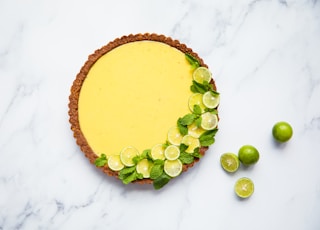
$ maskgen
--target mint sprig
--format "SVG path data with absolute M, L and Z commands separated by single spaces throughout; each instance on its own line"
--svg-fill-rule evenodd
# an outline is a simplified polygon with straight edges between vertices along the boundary
M 102 167 L 106 165 L 107 163 L 107 158 L 105 154 L 101 154 L 101 156 L 96 159 L 94 163 L 97 167 Z
M 193 69 L 200 67 L 200 62 L 194 57 L 190 54 L 188 53 L 186 53 L 185 56 L 187 60 L 191 65 Z
M 127 167 L 122 169 L 119 173 L 119 179 L 121 179 L 124 184 L 128 184 L 138 179 L 143 179 L 143 175 L 137 172 L 135 166 L 131 166 L 133 167 Z
M 200 144 L 201 146 L 205 146 L 206 147 L 212 145 L 215 141 L 215 137 L 214 139 L 216 132 L 217 134 L 218 129 L 216 128 L 217 129 L 210 130 L 203 133 L 199 138 Z
M 154 189 L 158 190 L 160 189 L 168 183 L 171 179 L 171 177 L 167 175 L 167 174 L 163 172 L 160 176 L 153 180 L 155 181 L 153 183 Z

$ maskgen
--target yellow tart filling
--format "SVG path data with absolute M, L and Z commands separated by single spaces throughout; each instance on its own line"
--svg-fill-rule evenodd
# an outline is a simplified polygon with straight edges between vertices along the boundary
M 78 103 L 78 109 L 80 128 L 88 143 L 97 156 L 103 154 L 109 155 L 119 154 L 124 147 L 133 146 L 140 152 L 146 149 L 151 148 L 157 144 L 166 142 L 168 130 L 177 124 L 177 118 L 189 113 L 188 100 L 191 94 L 190 87 L 192 80 L 192 71 L 184 53 L 175 48 L 161 42 L 151 41 L 136 41 L 119 46 L 99 58 L 91 68 L 82 86 Z

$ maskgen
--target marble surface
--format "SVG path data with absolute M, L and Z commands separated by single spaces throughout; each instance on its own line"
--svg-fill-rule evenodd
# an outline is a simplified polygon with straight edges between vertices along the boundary
M 311 230 L 320 229 L 320 16 L 320 0 L 227 0 L 223 1 L 201 0 L 158 1 L 140 0 L 135 1 L 69 0 L 44 1 L 36 0 L 0 0 L 0 229 L 120 229 L 169 229 L 176 230 L 211 229 L 268 230 L 272 229 Z M 73 80 L 90 53 L 117 37 L 129 33 L 153 32 L 173 37 L 193 48 L 205 61 L 213 72 L 221 97 L 220 115 L 221 119 L 215 145 L 211 147 L 204 159 L 192 169 L 159 191 L 154 191 L 151 186 L 122 185 L 120 181 L 106 176 L 90 164 L 75 143 L 68 120 L 68 95 Z M 227 174 L 220 168 L 219 157 L 223 152 L 236 152 L 243 144 L 252 144 L 260 150 L 261 160 L 251 168 L 242 168 L 234 175 Z M 271 135 L 271 128 L 278 120 L 285 120 L 291 123 L 294 129 L 294 137 L 282 146 L 274 142 Z M 233 191 L 234 181 L 243 176 L 251 177 L 255 184 L 255 193 L 248 200 L 238 200 Z

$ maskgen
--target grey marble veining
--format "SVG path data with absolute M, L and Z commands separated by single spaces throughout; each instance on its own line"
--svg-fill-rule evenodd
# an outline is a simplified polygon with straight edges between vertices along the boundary
M 0 0 L 0 229 L 170 229 L 174 230 L 187 229 L 269 229 L 313 230 L 320 229 L 320 105 L 320 2 L 316 0 L 266 0 L 216 1 L 204 0 L 156 1 L 138 0 L 104 1 L 100 0 L 86 1 Z M 73 80 L 87 58 L 93 51 L 118 37 L 132 33 L 153 32 L 170 36 L 186 44 L 201 56 L 212 71 L 221 95 L 219 131 L 214 144 L 200 163 L 159 191 L 155 191 L 148 185 L 122 185 L 120 181 L 106 176 L 90 164 L 75 143 L 68 120 L 68 98 Z M 227 175 L 219 166 L 219 156 L 225 152 L 236 152 L 244 144 L 256 145 L 262 155 L 258 164 L 251 168 L 242 168 L 234 175 Z M 285 120 L 291 123 L 294 129 L 293 139 L 284 145 L 278 145 L 271 139 L 271 126 L 278 120 Z M 249 200 L 241 201 L 233 194 L 234 181 L 243 176 L 249 176 L 255 183 L 256 189 L 254 194 Z

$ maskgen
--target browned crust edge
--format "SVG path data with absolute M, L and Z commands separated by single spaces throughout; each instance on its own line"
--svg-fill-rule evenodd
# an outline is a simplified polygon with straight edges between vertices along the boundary
M 78 102 L 81 88 L 84 81 L 90 69 L 95 62 L 103 55 L 107 53 L 113 49 L 124 44 L 137 41 L 142 41 L 146 40 L 162 42 L 171 46 L 185 53 L 189 53 L 199 61 L 201 66 L 208 67 L 199 56 L 192 49 L 188 48 L 185 44 L 181 44 L 178 40 L 174 40 L 170 37 L 167 37 L 163 35 L 144 33 L 146 34 L 132 34 L 118 38 L 99 49 L 96 50 L 93 54 L 89 55 L 88 59 L 82 67 L 80 71 L 77 75 L 75 79 L 71 88 L 71 92 L 69 98 L 69 112 L 68 110 L 69 117 L 69 121 L 71 125 L 71 129 L 74 137 L 81 150 L 93 165 L 98 156 L 92 150 L 87 142 L 85 137 L 80 128 L 78 116 Z M 103 172 L 110 176 L 118 178 L 118 172 L 112 171 L 107 165 L 103 167 L 99 167 Z M 197 157 L 196 160 L 190 164 L 183 165 L 183 171 L 185 172 L 200 160 Z M 150 184 L 154 181 L 150 179 L 142 179 L 140 180 L 136 180 L 135 183 L 146 184 Z M 201 147 L 200 152 L 203 156 L 209 147 Z M 212 80 L 212 84 L 215 90 L 216 88 L 214 80 Z

